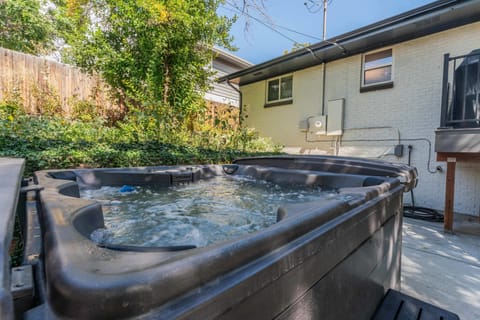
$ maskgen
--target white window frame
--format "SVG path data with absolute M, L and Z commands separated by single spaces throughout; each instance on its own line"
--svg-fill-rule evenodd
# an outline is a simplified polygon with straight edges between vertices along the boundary
M 394 63 L 395 65 L 394 56 L 394 49 L 391 47 L 387 48 L 384 48 L 366 53 L 362 55 L 361 76 L 361 86 L 362 88 L 366 88 L 385 85 L 388 84 L 393 84 L 394 80 Z M 389 80 L 384 81 L 380 81 L 368 84 L 365 84 L 365 73 L 366 71 L 380 68 L 387 67 L 387 66 L 391 66 L 391 76 Z M 366 69 L 365 66 L 365 58 L 370 55 L 385 51 L 387 51 L 390 50 L 391 52 L 391 62 L 378 65 L 377 66 Z
M 272 104 L 280 102 L 287 102 L 293 100 L 293 74 L 286 74 L 288 75 L 284 75 L 266 80 L 266 104 Z M 284 78 L 288 78 L 291 77 L 292 79 L 292 93 L 290 97 L 284 98 L 280 98 L 281 96 L 281 80 Z M 278 99 L 273 100 L 269 100 L 269 84 L 271 81 L 275 81 L 276 80 L 280 81 L 279 82 L 279 95 Z

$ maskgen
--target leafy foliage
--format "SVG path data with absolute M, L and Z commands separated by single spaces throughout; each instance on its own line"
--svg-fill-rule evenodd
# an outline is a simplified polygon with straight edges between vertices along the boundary
M 118 122 L 116 127 L 105 126 L 101 117 L 87 122 L 48 116 L 34 116 L 25 114 L 20 105 L 13 102 L 0 103 L 0 156 L 19 157 L 27 158 L 25 175 L 29 175 L 36 170 L 56 168 L 91 167 L 116 167 L 207 163 L 226 163 L 238 157 L 267 153 L 277 153 L 279 148 L 266 139 L 261 138 L 251 129 L 211 129 L 212 127 L 201 122 L 204 127 L 197 125 L 194 132 L 186 130 L 177 130 L 174 135 L 161 134 L 159 142 L 154 120 L 147 116 L 130 116 L 126 121 Z
M 4 0 L 0 2 L 0 46 L 9 49 L 32 54 L 49 54 L 54 47 L 54 42 L 59 36 L 58 30 L 65 28 L 59 28 L 65 20 L 61 19 L 54 7 L 48 7 L 46 1 L 42 0 Z
M 238 114 L 227 112 L 225 117 L 213 116 L 206 111 L 203 93 L 208 87 L 209 65 L 213 54 L 210 49 L 215 45 L 229 47 L 230 39 L 228 32 L 232 21 L 215 13 L 221 0 L 52 0 L 46 0 L 7 0 L 0 3 L 1 27 L 0 41 L 15 43 L 14 49 L 35 54 L 52 48 L 62 38 L 68 45 L 64 52 L 65 58 L 91 72 L 98 72 L 114 91 L 121 104 L 130 107 L 127 116 L 120 121 L 111 121 L 90 101 L 76 101 L 69 119 L 63 117 L 55 90 L 48 87 L 38 90 L 36 97 L 38 115 L 27 115 L 17 95 L 0 103 L 0 156 L 23 157 L 27 159 L 26 175 L 36 170 L 50 168 L 142 166 L 147 165 L 228 162 L 236 157 L 264 152 L 277 152 L 279 148 L 250 128 L 237 128 Z M 25 22 L 27 34 L 17 33 Z
M 206 67 L 212 58 L 211 47 L 215 44 L 228 47 L 230 39 L 228 33 L 231 21 L 217 16 L 216 11 L 220 1 L 216 0 L 142 0 L 138 1 L 114 0 L 80 1 L 68 1 L 64 4 L 79 32 L 69 39 L 70 49 L 65 52 L 65 59 L 74 63 L 91 72 L 98 72 L 115 91 L 119 99 L 127 103 L 133 112 L 143 112 L 153 116 L 158 131 L 173 130 L 186 125 L 190 117 L 204 108 L 203 93 L 208 87 L 209 71 Z

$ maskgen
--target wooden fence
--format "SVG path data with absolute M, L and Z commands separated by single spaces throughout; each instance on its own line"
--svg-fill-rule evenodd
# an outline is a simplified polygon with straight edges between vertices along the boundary
M 86 102 L 95 108 L 97 114 L 101 115 L 112 123 L 123 116 L 125 108 L 110 97 L 108 88 L 102 81 L 100 77 L 86 74 L 78 68 L 43 58 L 6 49 L 0 47 L 0 102 L 7 100 L 13 100 L 22 103 L 26 112 L 33 114 L 53 114 L 72 115 L 76 106 Z M 214 127 L 219 120 L 226 123 L 235 129 L 238 125 L 239 109 L 224 104 L 207 101 L 207 123 Z
M 53 108 L 55 107 L 65 115 L 71 114 L 76 103 L 87 102 L 99 107 L 102 114 L 118 108 L 109 97 L 107 88 L 97 76 L 91 76 L 72 66 L 6 49 L 0 47 L 0 101 L 11 99 L 20 99 L 28 113 L 44 113 L 46 107 Z

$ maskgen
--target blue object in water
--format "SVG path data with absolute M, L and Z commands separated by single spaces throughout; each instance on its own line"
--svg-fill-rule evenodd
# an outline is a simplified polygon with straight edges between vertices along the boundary
M 123 185 L 120 189 L 119 191 L 122 192 L 131 192 L 135 190 L 136 189 L 132 186 L 128 185 Z

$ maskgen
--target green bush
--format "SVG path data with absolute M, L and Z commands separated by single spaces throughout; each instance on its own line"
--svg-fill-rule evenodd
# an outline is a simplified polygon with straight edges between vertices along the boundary
M 19 106 L 0 102 L 0 156 L 21 157 L 26 159 L 25 175 L 30 175 L 37 170 L 57 168 L 102 167 L 118 167 L 210 163 L 227 163 L 238 157 L 278 153 L 280 148 L 267 139 L 261 138 L 252 130 L 247 128 L 235 129 L 202 128 L 192 131 L 180 126 L 175 130 L 169 128 L 159 133 L 154 120 L 146 116 L 130 116 L 113 127 L 105 127 L 102 120 L 83 122 L 79 120 L 67 120 L 59 117 L 26 115 Z

